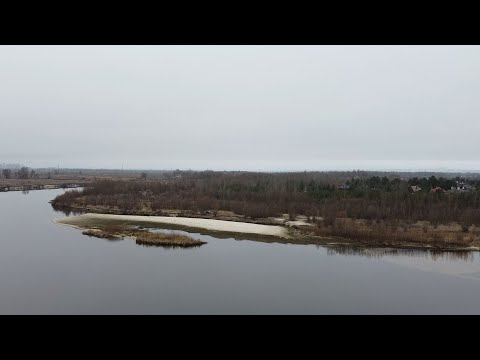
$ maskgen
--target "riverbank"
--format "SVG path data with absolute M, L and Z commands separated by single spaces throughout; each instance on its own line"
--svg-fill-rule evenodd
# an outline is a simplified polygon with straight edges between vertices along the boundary
M 222 234 L 233 234 L 253 235 L 287 239 L 290 235 L 287 228 L 279 225 L 267 225 L 200 218 L 152 216 L 123 215 L 101 214 L 88 213 L 83 215 L 57 220 L 55 222 L 66 225 L 70 225 L 85 229 L 94 226 L 104 226 L 108 224 L 117 224 L 132 225 L 150 227 L 160 227 L 175 228 L 180 230 L 199 231 L 205 231 Z
M 46 190 L 59 189 L 76 189 L 80 188 L 84 186 L 84 182 L 78 182 L 56 181 L 26 180 L 8 181 L 2 180 L 4 181 L 0 181 L 0 192 L 28 191 Z
M 314 225 L 309 225 L 302 221 L 287 221 L 283 219 L 283 225 L 268 225 L 247 223 L 236 221 L 181 217 L 172 217 L 100 214 L 89 213 L 79 216 L 71 217 L 54 221 L 57 223 L 83 229 L 99 228 L 107 226 L 124 225 L 148 228 L 160 228 L 195 232 L 220 238 L 234 238 L 239 240 L 246 239 L 264 242 L 271 242 L 301 244 L 312 244 L 326 246 L 332 246 L 343 245 L 367 248 L 368 247 L 388 247 L 410 249 L 425 249 L 455 251 L 480 251 L 480 247 L 477 241 L 461 243 L 453 240 L 448 240 L 449 233 L 440 227 L 434 230 L 446 233 L 444 242 L 437 237 L 422 238 L 421 234 L 431 236 L 423 228 L 419 231 L 414 231 L 417 227 L 412 225 L 410 231 L 397 232 L 383 228 L 383 233 L 372 232 L 366 236 L 365 228 L 357 228 L 349 227 L 350 231 L 340 230 L 333 231 L 333 226 L 320 228 Z M 282 221 L 282 218 L 268 219 L 268 221 Z M 454 229 L 453 233 L 459 231 Z M 359 231 L 363 229 L 363 234 Z

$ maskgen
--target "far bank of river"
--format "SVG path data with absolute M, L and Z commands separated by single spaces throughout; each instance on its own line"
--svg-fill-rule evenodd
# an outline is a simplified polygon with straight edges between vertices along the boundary
M 18 185 L 0 185 L 0 192 L 24 191 L 49 190 L 60 189 L 75 189 L 83 187 L 79 184 L 50 184 L 40 184 Z

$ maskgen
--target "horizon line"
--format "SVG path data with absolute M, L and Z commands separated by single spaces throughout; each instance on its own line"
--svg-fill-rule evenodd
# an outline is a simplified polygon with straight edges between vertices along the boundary
M 77 170 L 108 171 L 128 172 L 135 171 L 160 171 L 165 172 L 169 171 L 196 172 L 204 172 L 208 171 L 213 172 L 248 172 L 271 173 L 282 173 L 327 172 L 369 172 L 392 173 L 473 173 L 480 173 L 480 169 L 465 169 L 433 168 L 427 169 L 423 168 L 419 169 L 412 168 L 406 169 L 398 169 L 394 168 L 386 169 L 370 168 L 344 169 L 340 168 L 334 169 L 306 169 L 302 170 L 296 169 L 279 169 L 273 170 L 251 169 L 211 169 L 205 168 L 201 169 L 183 168 L 120 168 L 94 167 L 91 168 L 87 167 L 36 167 L 24 166 L 31 169 L 38 170 L 62 170 L 73 171 Z

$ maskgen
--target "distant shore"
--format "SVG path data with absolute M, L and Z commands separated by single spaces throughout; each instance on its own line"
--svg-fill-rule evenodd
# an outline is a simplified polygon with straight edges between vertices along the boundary
M 75 189 L 82 188 L 86 184 L 82 181 L 51 180 L 38 180 L 34 179 L 24 180 L 7 180 L 3 179 L 0 183 L 0 192 L 31 191 L 43 190 L 64 189 Z

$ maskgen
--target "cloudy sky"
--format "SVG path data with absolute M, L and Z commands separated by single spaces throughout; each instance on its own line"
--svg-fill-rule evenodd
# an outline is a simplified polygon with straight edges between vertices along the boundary
M 116 168 L 181 169 L 274 170 L 389 169 L 443 169 L 480 170 L 480 47 L 476 46 L 0 46 L 0 163 L 16 162 L 35 167 L 53 166 L 70 167 Z

